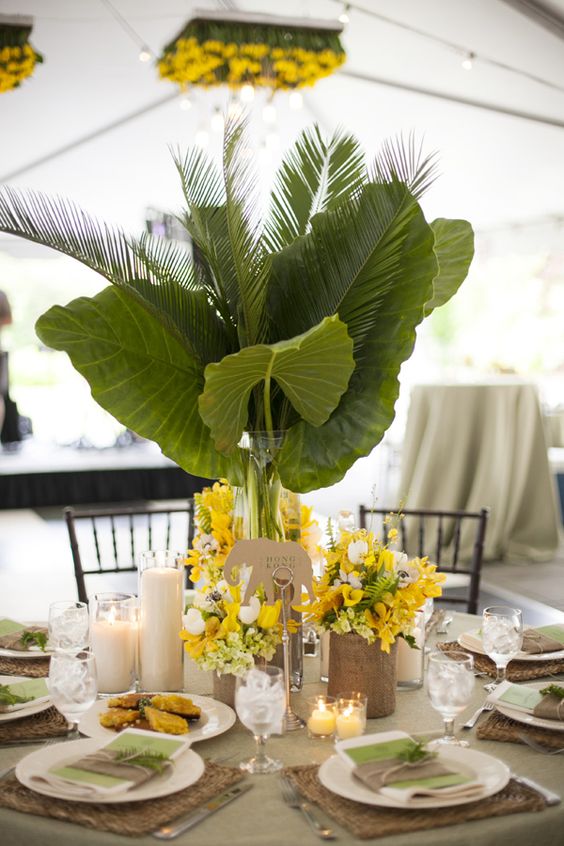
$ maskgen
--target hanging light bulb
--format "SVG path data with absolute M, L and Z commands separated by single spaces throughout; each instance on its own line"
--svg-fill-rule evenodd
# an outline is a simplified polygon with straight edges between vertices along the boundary
M 345 3 L 342 13 L 338 17 L 339 22 L 347 25 L 350 21 L 350 15 L 349 17 L 350 5 Z
M 462 68 L 467 71 L 472 70 L 473 66 L 473 62 L 475 58 L 475 54 L 473 52 L 469 52 L 466 56 L 461 63 Z
M 240 93 L 240 97 L 243 102 L 248 103 L 252 102 L 255 95 L 255 91 L 253 86 L 247 83 L 241 87 Z
M 143 45 L 139 53 L 138 58 L 140 62 L 144 63 L 149 62 L 152 58 L 152 53 L 150 49 L 149 49 L 147 45 Z
M 268 124 L 275 124 L 277 115 L 276 108 L 273 103 L 267 103 L 263 108 L 262 113 L 262 117 L 264 122 Z
M 192 107 L 192 101 L 188 95 L 185 95 L 180 98 L 179 105 L 180 109 L 184 111 L 189 111 Z
M 209 134 L 206 128 L 202 127 L 196 132 L 195 137 L 195 144 L 202 148 L 206 148 L 209 143 Z
M 295 90 L 290 93 L 289 98 L 289 102 L 290 108 L 294 110 L 298 110 L 302 108 L 303 104 L 303 97 L 300 91 Z
M 215 109 L 210 122 L 212 131 L 220 133 L 224 131 L 224 119 L 223 115 L 219 107 Z

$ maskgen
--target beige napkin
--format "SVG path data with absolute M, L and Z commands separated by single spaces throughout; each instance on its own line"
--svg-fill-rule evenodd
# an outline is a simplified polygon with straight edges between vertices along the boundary
M 377 792 L 387 784 L 408 780 L 413 778 L 424 779 L 451 774 L 455 771 L 444 765 L 434 758 L 415 763 L 401 762 L 396 759 L 389 759 L 369 762 L 356 766 L 352 773 L 371 790 Z
M 554 652 L 563 650 L 563 644 L 556 640 L 534 629 L 528 629 L 524 631 L 523 639 L 522 652 L 530 654 L 537 654 Z
M 564 700 L 554 694 L 546 694 L 543 698 L 533 709 L 533 715 L 540 718 L 552 720 L 557 720 L 564 721 Z
M 0 648 L 17 651 L 29 651 L 31 647 L 37 648 L 37 644 L 23 644 L 21 640 L 22 635 L 27 631 L 32 632 L 40 632 L 47 635 L 48 631 L 47 628 L 38 626 L 28 626 L 22 630 L 1 636 L 0 637 Z

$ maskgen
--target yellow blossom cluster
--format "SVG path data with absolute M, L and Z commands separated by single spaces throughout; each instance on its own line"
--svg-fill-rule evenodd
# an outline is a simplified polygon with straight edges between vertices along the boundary
M 377 539 L 371 531 L 359 530 L 355 532 L 343 532 L 325 553 L 325 572 L 314 584 L 315 602 L 298 608 L 321 629 L 334 631 L 340 634 L 355 632 L 370 641 L 380 640 L 382 650 L 387 653 L 398 636 L 407 634 L 414 623 L 416 611 L 422 607 L 427 598 L 441 596 L 441 586 L 445 578 L 427 558 L 408 558 L 405 554 L 391 550 Z M 392 530 L 393 537 L 397 534 Z
M 345 60 L 345 52 L 336 52 L 330 49 L 314 50 L 297 47 L 272 47 L 264 43 L 240 43 L 211 40 L 199 41 L 195 36 L 178 38 L 163 54 L 157 64 L 160 76 L 184 87 L 188 85 L 211 86 L 225 84 L 235 88 L 247 83 L 276 90 L 284 90 L 314 85 L 318 80 L 333 73 Z
M 0 49 L 0 93 L 15 89 L 20 85 L 22 81 L 33 74 L 36 63 L 43 60 L 34 50 L 29 43 L 20 46 L 5 46 Z

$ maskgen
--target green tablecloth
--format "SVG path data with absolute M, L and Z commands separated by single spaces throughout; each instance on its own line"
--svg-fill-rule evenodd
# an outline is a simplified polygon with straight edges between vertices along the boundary
M 559 542 L 559 524 L 554 485 L 550 470 L 538 397 L 535 386 L 514 381 L 502 381 L 489 384 L 417 385 L 412 392 L 402 456 L 401 476 L 398 494 L 404 508 L 455 509 L 478 512 L 483 506 L 491 509 L 485 544 L 485 559 L 496 559 L 513 556 L 530 560 L 548 560 L 553 557 Z M 474 528 L 469 525 L 466 533 L 463 528 L 461 553 L 464 558 L 470 558 L 474 537 Z
M 320 843 L 299 813 L 286 807 L 281 800 L 276 776 L 253 776 L 254 789 L 189 832 L 175 841 L 186 846 L 285 846 L 298 843 L 302 846 L 316 846 Z M 538 813 L 524 813 L 423 832 L 384 838 L 375 842 L 384 846 L 454 846 L 561 846 L 564 841 L 564 804 Z M 150 846 L 156 842 L 152 837 L 128 838 L 103 833 L 61 822 L 0 809 L 0 842 L 5 846 L 110 846 L 135 842 L 136 846 Z M 474 730 L 466 736 L 473 748 L 494 755 L 509 764 L 516 774 L 526 775 L 564 795 L 564 756 L 544 756 L 522 745 L 478 741 Z M 368 731 L 399 729 L 416 732 L 440 730 L 441 718 L 430 706 L 425 690 L 399 692 L 396 713 L 390 717 L 369 722 Z M 270 751 L 289 765 L 323 762 L 331 753 L 331 743 L 309 740 L 304 730 L 269 739 Z M 250 733 L 238 723 L 224 735 L 195 745 L 195 750 L 205 758 L 230 758 L 225 764 L 234 764 L 253 753 L 253 742 Z M 484 699 L 483 679 L 476 679 L 472 702 L 456 723 L 461 724 Z M 295 708 L 303 713 L 305 698 L 325 688 L 320 682 L 308 681 L 300 695 L 295 697 Z M 457 614 L 448 636 L 476 627 L 476 618 Z M 11 765 L 27 753 L 22 750 L 0 750 L 0 769 Z M 316 678 L 319 666 L 316 659 L 305 659 L 307 678 Z M 192 692 L 204 692 L 209 679 L 200 676 L 189 685 Z M 358 843 L 348 832 L 335 825 L 339 843 Z

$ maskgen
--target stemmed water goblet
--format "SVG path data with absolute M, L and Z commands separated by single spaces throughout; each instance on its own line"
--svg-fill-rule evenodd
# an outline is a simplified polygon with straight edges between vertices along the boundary
M 47 683 L 52 703 L 70 724 L 71 732 L 70 737 L 79 737 L 78 724 L 81 717 L 95 703 L 97 692 L 97 678 L 95 658 L 91 652 L 80 652 L 76 654 L 65 652 L 57 652 L 51 658 Z
M 521 610 L 505 606 L 490 606 L 483 611 L 482 626 L 482 642 L 485 653 L 496 663 L 496 677 L 493 682 L 485 686 L 486 691 L 491 692 L 506 679 L 506 671 L 508 663 L 518 654 L 521 649 L 523 640 L 523 622 Z
M 474 685 L 473 664 L 473 657 L 467 653 L 452 651 L 438 651 L 430 653 L 427 674 L 427 691 L 433 707 L 442 714 L 444 725 L 444 735 L 433 743 L 440 744 L 447 744 L 461 746 L 468 746 L 468 742 L 458 740 L 454 734 L 454 719 L 469 703 Z
M 87 603 L 75 601 L 58 601 L 50 605 L 48 620 L 48 644 L 50 649 L 58 651 L 73 652 L 78 652 L 89 645 L 89 613 Z
M 274 732 L 281 733 L 286 704 L 286 698 L 283 671 L 276 667 L 267 666 L 261 669 L 257 667 L 250 669 L 244 677 L 238 677 L 236 682 L 235 703 L 237 714 L 243 725 L 253 733 L 256 744 L 256 755 L 248 760 L 240 763 L 240 768 L 252 774 L 264 774 L 276 772 L 282 768 L 282 762 L 268 757 L 265 752 L 265 745 L 268 738 Z

